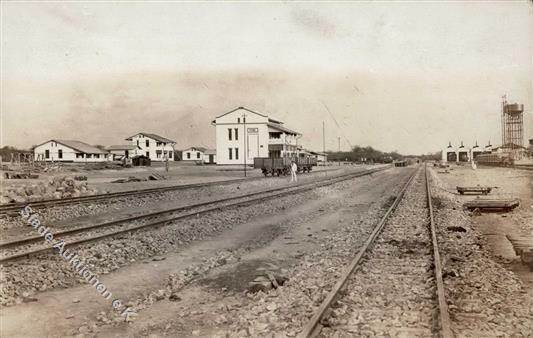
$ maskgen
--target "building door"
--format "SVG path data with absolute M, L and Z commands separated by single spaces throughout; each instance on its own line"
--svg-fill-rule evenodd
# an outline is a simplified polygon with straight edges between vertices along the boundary
M 254 158 L 259 156 L 259 136 L 256 132 L 256 134 L 248 134 L 247 137 L 248 142 L 247 143 L 247 159 L 253 161 Z
M 146 157 L 150 158 L 150 152 L 148 151 L 146 151 Z
M 209 163 L 214 163 L 214 155 L 209 155 Z
M 129 151 L 127 150 L 125 150 L 125 158 L 129 158 Z

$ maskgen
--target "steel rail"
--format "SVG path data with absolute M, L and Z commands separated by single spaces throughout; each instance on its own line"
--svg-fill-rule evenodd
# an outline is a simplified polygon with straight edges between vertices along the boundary
M 6 212 L 18 210 L 28 205 L 34 208 L 40 208 L 50 206 L 74 204 L 89 201 L 93 201 L 104 200 L 114 198 L 133 196 L 141 194 L 157 193 L 176 190 L 183 190 L 209 186 L 224 185 L 246 181 L 261 179 L 263 177 L 255 177 L 253 178 L 242 178 L 230 180 L 216 181 L 212 182 L 198 183 L 161 187 L 140 189 L 132 190 L 102 194 L 56 199 L 52 199 L 23 203 L 12 203 L 0 205 L 0 212 Z
M 102 194 L 63 198 L 59 199 L 52 199 L 21 203 L 12 203 L 0 205 L 0 214 L 16 211 L 28 205 L 34 208 L 42 208 L 50 206 L 68 205 L 92 201 L 102 201 L 108 199 L 155 193 L 161 193 L 169 191 L 193 189 L 195 188 L 215 186 L 220 186 L 247 181 L 261 180 L 265 177 L 259 177 L 239 178 L 235 179 L 216 181 L 201 183 L 197 183 L 150 188 L 132 190 L 117 192 Z M 330 171 L 336 171 L 336 169 Z
M 442 275 L 442 265 L 438 248 L 438 243 L 437 239 L 431 193 L 430 182 L 428 175 L 427 165 L 425 165 L 425 174 L 427 198 L 430 220 L 430 226 L 431 232 L 435 272 L 437 291 L 436 289 L 439 307 L 439 320 L 441 336 L 444 338 L 449 338 L 454 337 L 451 328 L 451 323 L 449 315 L 447 303 L 445 297 L 445 290 Z
M 185 206 L 170 209 L 103 223 L 70 229 L 54 233 L 54 238 L 59 238 L 89 230 L 107 227 L 146 218 L 149 218 L 179 211 L 183 211 L 205 206 L 261 195 L 268 195 L 253 198 L 243 201 L 239 201 L 224 205 L 210 208 L 150 223 L 135 226 L 78 240 L 65 244 L 69 246 L 85 243 L 103 238 L 109 237 L 124 233 L 136 231 L 144 228 L 161 226 L 166 223 L 187 218 L 233 206 L 244 205 L 254 202 L 265 200 L 291 193 L 308 191 L 319 187 L 333 184 L 354 178 L 371 174 L 388 169 L 388 166 L 375 169 L 372 169 L 359 172 L 340 175 L 316 182 L 305 183 L 294 186 L 277 188 L 226 198 Z M 0 258 L 0 263 L 3 263 L 38 254 L 53 250 L 53 247 L 45 247 L 8 256 L 4 256 Z M 4 248 L 22 245 L 42 240 L 42 236 L 33 236 L 27 238 L 1 243 L 0 246 Z
M 320 322 L 323 317 L 347 282 L 349 278 L 360 264 L 364 255 L 381 231 L 389 217 L 396 208 L 402 199 L 406 191 L 418 173 L 420 169 L 419 167 L 406 182 L 392 204 L 376 226 L 362 247 L 343 273 L 331 291 L 330 291 L 313 316 L 304 327 L 298 337 L 306 338 L 315 336 L 320 330 Z
M 351 262 L 308 323 L 304 327 L 299 337 L 304 338 L 313 337 L 319 334 L 321 328 L 320 323 L 321 320 L 347 282 L 349 278 L 357 269 L 364 255 L 380 233 L 390 215 L 395 209 L 400 202 L 409 186 L 418 173 L 419 168 L 409 179 L 393 203 L 382 218 L 369 237 L 361 249 Z M 444 286 L 442 278 L 442 267 L 439 253 L 434 220 L 429 179 L 427 172 L 427 165 L 424 164 L 424 172 L 426 184 L 426 192 L 430 222 L 433 256 L 437 288 L 436 292 L 439 305 L 439 322 L 440 334 L 442 338 L 452 338 L 454 336 L 451 330 L 451 324 L 445 296 Z

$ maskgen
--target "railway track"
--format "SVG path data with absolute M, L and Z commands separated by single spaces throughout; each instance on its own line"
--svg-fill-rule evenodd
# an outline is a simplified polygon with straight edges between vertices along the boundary
M 150 194 L 156 194 L 171 191 L 191 189 L 219 185 L 224 185 L 253 180 L 265 179 L 261 177 L 256 177 L 254 178 L 243 178 L 230 180 L 191 184 L 162 187 L 139 189 L 120 192 L 84 196 L 45 200 L 23 203 L 13 203 L 0 205 L 0 214 L 7 214 L 11 212 L 17 212 L 24 207 L 28 205 L 32 207 L 32 209 L 39 209 L 52 206 L 67 205 L 72 205 L 92 201 L 103 201 L 115 198 L 119 198 Z
M 323 180 L 261 191 L 184 206 L 164 210 L 136 216 L 54 232 L 53 226 L 51 230 L 54 236 L 54 243 L 59 239 L 63 239 L 68 247 L 86 243 L 122 234 L 165 225 L 177 221 L 226 208 L 245 205 L 275 198 L 288 194 L 299 193 L 358 177 L 372 174 L 390 168 L 388 166 L 359 172 L 340 175 Z M 36 235 L 0 243 L 1 254 L 0 264 L 10 262 L 53 251 L 50 243 L 46 243 L 41 236 Z
M 440 258 L 435 230 L 429 178 L 426 166 L 423 171 L 417 170 L 404 186 L 391 206 L 376 227 L 302 331 L 300 337 L 330 336 L 339 337 L 355 336 L 360 337 L 386 336 L 397 337 L 453 337 L 444 291 Z

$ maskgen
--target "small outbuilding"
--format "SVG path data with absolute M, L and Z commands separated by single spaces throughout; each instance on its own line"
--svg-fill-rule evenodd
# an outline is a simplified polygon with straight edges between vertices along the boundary
M 216 164 L 216 149 L 206 149 L 206 151 L 204 153 L 204 163 L 209 164 Z
M 182 160 L 185 161 L 203 161 L 203 157 L 206 150 L 206 148 L 202 147 L 191 147 L 187 149 L 182 151 Z
M 182 161 L 192 161 L 200 163 L 211 164 L 216 163 L 216 150 L 203 147 L 194 146 L 182 151 Z

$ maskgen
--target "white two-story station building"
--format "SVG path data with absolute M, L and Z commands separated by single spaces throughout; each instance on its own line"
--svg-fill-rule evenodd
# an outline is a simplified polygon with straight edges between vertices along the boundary
M 137 134 L 130 137 L 126 138 L 127 141 L 131 141 L 133 146 L 138 146 L 140 149 L 140 154 L 144 155 L 152 161 L 163 161 L 168 158 L 169 162 L 174 160 L 174 145 L 177 143 L 174 141 L 155 134 L 141 132 Z
M 245 161 L 244 156 L 246 156 L 246 163 L 252 166 L 254 157 L 275 157 L 296 156 L 298 152 L 298 148 L 297 141 L 301 134 L 284 126 L 282 122 L 265 114 L 242 107 L 238 108 L 219 116 L 212 122 L 216 129 L 216 147 L 217 165 L 239 164 L 243 165 Z

